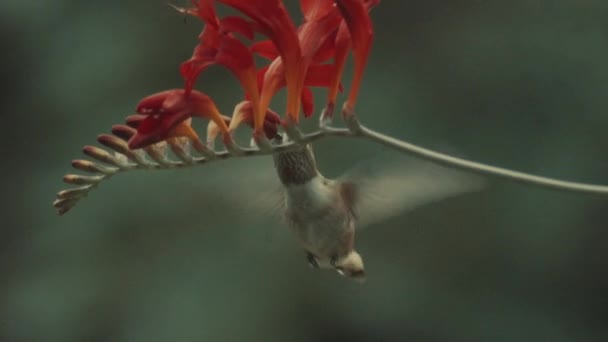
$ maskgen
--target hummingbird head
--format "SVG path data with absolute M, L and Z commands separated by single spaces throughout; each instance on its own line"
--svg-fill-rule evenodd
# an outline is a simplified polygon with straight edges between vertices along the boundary
M 365 280 L 365 276 L 364 265 L 360 254 L 353 250 L 345 256 L 337 259 L 334 264 L 336 269 L 340 274 L 353 279 L 363 281 Z
M 298 185 L 302 185 L 307 183 L 319 174 L 311 145 L 307 145 L 297 151 L 281 152 L 274 154 L 274 160 L 276 169 L 281 183 L 286 186 Z

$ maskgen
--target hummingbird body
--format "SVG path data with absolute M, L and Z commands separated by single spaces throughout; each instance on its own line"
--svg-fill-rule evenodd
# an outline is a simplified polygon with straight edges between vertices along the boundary
M 283 204 L 285 218 L 295 233 L 307 254 L 308 261 L 313 267 L 335 269 L 341 274 L 356 279 L 361 279 L 365 277 L 364 265 L 361 257 L 354 248 L 355 228 L 381 221 L 409 209 L 428 203 L 464 193 L 480 190 L 484 182 L 479 178 L 425 162 L 413 161 L 406 163 L 390 160 L 368 164 L 374 172 L 368 172 L 364 169 L 356 169 L 336 179 L 325 178 L 318 170 L 311 145 L 307 145 L 298 150 L 278 153 L 273 156 L 278 177 L 284 189 Z
M 355 223 L 356 219 L 352 205 L 353 201 L 349 196 L 349 192 L 343 190 L 348 186 L 339 181 L 327 179 L 318 171 L 311 147 L 308 145 L 299 151 L 278 153 L 274 156 L 275 164 L 279 178 L 284 187 L 285 197 L 285 217 L 307 253 L 309 263 L 315 267 L 328 268 L 334 268 L 342 274 L 352 277 L 360 278 L 364 277 L 364 267 L 360 256 L 354 249 Z

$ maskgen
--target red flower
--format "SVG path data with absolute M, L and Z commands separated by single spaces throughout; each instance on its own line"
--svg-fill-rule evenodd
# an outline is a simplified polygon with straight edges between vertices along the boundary
M 161 92 L 151 95 L 141 100 L 137 108 L 137 113 L 141 115 L 135 120 L 139 121 L 137 125 L 137 133 L 130 138 L 129 145 L 130 149 L 135 149 L 147 146 L 169 138 L 183 136 L 191 138 L 197 138 L 196 133 L 191 129 L 181 124 L 186 120 L 194 116 L 210 119 L 218 125 L 223 133 L 228 132 L 228 128 L 211 98 L 201 92 L 193 91 L 187 96 L 184 89 L 175 89 Z
M 334 77 L 334 69 L 332 65 L 328 64 L 312 64 L 308 69 L 304 81 L 304 86 L 301 93 L 301 104 L 305 117 L 309 117 L 313 114 L 314 106 L 314 99 L 310 87 L 321 87 L 332 88 Z M 273 55 L 274 51 L 272 44 L 265 44 L 270 41 L 262 41 L 261 44 L 254 44 L 253 51 L 255 51 L 264 57 L 273 60 L 277 59 L 279 55 Z M 268 72 L 269 67 L 263 67 L 258 72 L 258 85 L 263 88 L 266 73 Z M 287 85 L 284 79 L 275 84 L 277 88 L 275 92 Z M 337 90 L 342 90 L 339 78 L 338 78 Z M 277 68 L 281 68 L 283 64 L 277 63 Z M 282 71 L 279 69 L 274 72 Z
M 302 56 L 300 61 L 305 72 L 304 80 L 308 79 L 309 68 L 314 67 L 314 63 L 322 63 L 333 57 L 333 70 L 326 72 L 320 86 L 329 87 L 328 104 L 331 113 L 335 104 L 345 63 L 350 48 L 354 49 L 355 63 L 355 74 L 346 104 L 348 109 L 352 111 L 357 98 L 364 69 L 367 62 L 373 34 L 371 20 L 368 14 L 369 10 L 380 2 L 380 0 L 300 0 L 301 7 L 306 22 L 299 27 L 298 34 Z M 254 44 L 251 50 L 267 58 L 271 58 L 278 51 L 268 40 Z M 308 95 L 302 93 L 303 97 Z
M 373 27 L 368 12 L 372 7 L 378 4 L 381 0 L 336 0 L 336 3 L 348 27 L 354 52 L 354 63 L 355 61 L 353 82 L 347 100 L 346 105 L 349 110 L 354 109 L 355 102 L 357 97 L 364 69 L 366 65 L 373 37 Z
M 256 23 L 256 29 L 270 39 L 276 47 L 281 57 L 273 62 L 265 75 L 257 116 L 262 116 L 270 104 L 271 99 L 279 88 L 284 79 L 287 84 L 288 93 L 287 106 L 287 115 L 297 121 L 305 71 L 301 63 L 302 55 L 295 27 L 289 15 L 282 2 L 278 0 L 217 0 L 236 9 L 248 16 Z M 255 130 L 258 131 L 261 127 L 263 120 L 260 118 L 255 120 L 256 124 Z
M 249 48 L 234 36 L 232 32 L 239 33 L 249 39 L 253 39 L 253 31 L 251 25 L 243 19 L 238 17 L 226 17 L 220 20 L 215 11 L 212 0 L 193 1 L 196 7 L 189 9 L 177 9 L 182 12 L 198 16 L 207 24 L 199 37 L 200 43 L 196 46 L 192 58 L 181 64 L 180 71 L 186 82 L 185 89 L 187 94 L 191 91 L 197 78 L 205 69 L 214 64 L 220 64 L 232 71 L 239 80 L 247 96 L 255 103 L 259 103 L 259 92 L 256 81 L 256 71 L 253 56 Z
M 277 135 L 279 116 L 269 109 L 271 100 L 282 87 L 287 87 L 287 109 L 286 114 L 291 121 L 297 123 L 301 106 L 306 117 L 312 115 L 314 102 L 313 94 L 309 87 L 328 87 L 327 112 L 331 113 L 341 86 L 341 79 L 348 52 L 352 49 L 354 53 L 354 77 L 344 108 L 346 114 L 353 111 L 373 37 L 373 31 L 368 12 L 380 0 L 299 0 L 304 20 L 297 30 L 281 0 L 216 0 L 243 13 L 248 19 L 232 16 L 220 18 L 216 13 L 214 0 L 192 0 L 193 8 L 177 8 L 180 12 L 199 17 L 205 24 L 191 58 L 181 64 L 180 71 L 185 81 L 184 89 L 174 89 L 155 94 L 143 99 L 137 109 L 139 116 L 131 118 L 131 123 L 137 126 L 137 133 L 130 138 L 129 147 L 138 148 L 173 137 L 186 137 L 198 139 L 188 120 L 195 115 L 211 120 L 208 131 L 210 139 L 220 133 L 229 138 L 232 131 L 243 122 L 253 126 L 255 136 L 273 138 Z M 193 89 L 196 81 L 202 72 L 215 63 L 226 67 L 236 76 L 244 90 L 246 100 L 236 106 L 231 119 L 223 116 L 208 96 Z M 254 52 L 270 60 L 267 66 L 255 67 Z M 268 40 L 252 43 L 255 33 L 262 33 Z

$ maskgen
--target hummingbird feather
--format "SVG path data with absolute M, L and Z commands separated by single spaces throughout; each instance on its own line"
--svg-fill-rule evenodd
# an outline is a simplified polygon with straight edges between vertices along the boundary
M 483 180 L 479 177 L 443 167 L 425 161 L 415 160 L 394 161 L 387 158 L 383 161 L 370 161 L 356 167 L 340 178 L 342 195 L 350 205 L 357 220 L 357 227 L 362 228 L 382 221 L 418 207 L 427 204 L 465 193 L 478 191 L 482 189 L 484 184 Z

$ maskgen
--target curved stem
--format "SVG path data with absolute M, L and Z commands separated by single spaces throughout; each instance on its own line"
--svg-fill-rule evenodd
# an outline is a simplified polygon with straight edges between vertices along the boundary
M 526 173 L 488 165 L 459 158 L 437 152 L 403 141 L 399 140 L 375 131 L 360 125 L 360 131 L 355 135 L 371 140 L 398 151 L 425 159 L 446 166 L 474 172 L 480 174 L 492 176 L 527 184 L 541 187 L 567 191 L 608 195 L 608 186 L 565 181 Z
M 424 159 L 448 167 L 455 168 L 484 175 L 496 177 L 531 185 L 558 190 L 605 195 L 608 195 L 608 186 L 565 181 L 552 178 L 539 176 L 471 161 L 430 150 L 405 141 L 394 138 L 378 132 L 364 126 L 359 123 L 353 118 L 354 128 L 350 130 L 341 128 L 325 127 L 321 132 L 317 132 L 304 136 L 302 143 L 312 142 L 325 136 L 349 136 L 369 140 L 391 148 L 397 151 Z
M 360 124 L 354 115 L 346 118 L 347 128 L 336 128 L 323 125 L 320 130 L 305 135 L 293 128 L 290 135 L 297 136 L 297 141 L 289 141 L 260 148 L 242 148 L 235 144 L 227 146 L 227 150 L 218 152 L 206 148 L 195 141 L 194 149 L 204 156 L 193 155 L 176 141 L 167 142 L 179 160 L 168 158 L 161 146 L 150 146 L 143 151 L 155 162 L 147 160 L 142 155 L 123 149 L 127 142 L 117 137 L 102 136 L 97 140 L 112 150 L 114 154 L 100 148 L 89 146 L 84 147 L 84 153 L 103 164 L 84 160 L 77 160 L 72 163 L 73 167 L 81 171 L 95 174 L 95 176 L 69 174 L 64 177 L 64 182 L 78 187 L 61 191 L 57 194 L 57 199 L 53 204 L 60 214 L 65 214 L 101 182 L 110 178 L 118 173 L 134 170 L 158 170 L 190 167 L 227 159 L 269 155 L 298 149 L 303 145 L 331 136 L 358 138 L 375 142 L 401 152 L 452 168 L 505 179 L 531 185 L 565 191 L 604 195 L 608 195 L 608 186 L 564 181 L 501 168 L 459 158 L 431 150 L 379 133 Z

